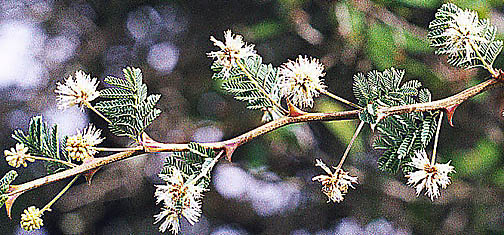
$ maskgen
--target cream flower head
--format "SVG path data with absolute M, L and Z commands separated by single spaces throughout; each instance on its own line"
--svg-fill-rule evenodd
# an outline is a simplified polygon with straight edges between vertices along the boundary
M 63 109 L 77 105 L 83 108 L 85 104 L 95 99 L 99 96 L 99 92 L 97 90 L 98 82 L 96 78 L 91 79 L 90 75 L 85 74 L 83 71 L 78 71 L 75 73 L 75 77 L 69 76 L 65 81 L 65 83 L 58 83 L 57 88 L 55 92 L 59 94 L 58 97 L 58 108 Z
M 169 227 L 171 232 L 175 234 L 179 232 L 180 225 L 179 224 L 179 217 L 183 215 L 192 226 L 198 221 L 201 214 L 201 199 L 205 190 L 205 189 L 191 183 L 184 183 L 184 179 L 182 173 L 177 168 L 173 167 L 171 170 L 171 174 L 160 174 L 161 178 L 166 181 L 166 185 L 156 185 L 157 188 L 155 194 L 157 203 L 164 203 L 160 213 L 154 216 L 156 223 L 160 222 L 165 217 L 165 221 L 159 226 L 159 231 L 164 232 Z
M 321 182 L 322 186 L 322 192 L 329 198 L 328 202 L 333 201 L 338 203 L 344 200 L 344 196 L 347 192 L 349 187 L 353 188 L 352 183 L 357 183 L 357 177 L 351 176 L 346 172 L 341 169 L 337 169 L 334 173 L 320 160 L 316 158 L 316 166 L 320 166 L 328 175 L 321 175 L 313 177 L 312 180 Z
M 444 189 L 451 183 L 450 178 L 448 174 L 455 172 L 454 167 L 449 165 L 451 163 L 441 164 L 437 164 L 432 165 L 429 160 L 425 151 L 419 151 L 415 153 L 416 157 L 411 157 L 412 161 L 406 165 L 412 166 L 418 170 L 411 172 L 405 176 L 408 180 L 407 185 L 415 186 L 417 195 L 418 196 L 425 187 L 426 192 L 425 194 L 429 196 L 432 201 L 440 195 L 439 188 L 440 187 Z
M 97 129 L 91 124 L 81 132 L 79 131 L 77 135 L 72 136 L 68 137 L 66 144 L 66 149 L 68 153 L 71 158 L 77 161 L 81 161 L 87 158 L 93 157 L 97 152 L 94 147 L 102 142 L 105 138 L 100 138 L 101 130 Z
M 323 72 L 324 66 L 315 58 L 311 58 L 300 56 L 294 61 L 289 61 L 281 66 L 278 72 L 279 74 L 279 81 L 278 85 L 280 90 L 280 96 L 283 97 L 289 98 L 293 104 L 301 108 L 313 106 L 313 98 L 318 96 L 320 92 L 325 91 L 326 87 L 321 78 L 326 74 Z
M 211 36 L 210 39 L 215 45 L 221 49 L 220 51 L 213 51 L 207 54 L 207 56 L 216 59 L 216 63 L 223 66 L 223 70 L 226 76 L 228 75 L 230 70 L 234 67 L 237 66 L 236 61 L 240 59 L 244 59 L 248 57 L 257 55 L 256 54 L 253 43 L 248 45 L 244 42 L 241 35 L 233 35 L 231 31 L 227 29 L 224 33 L 225 42 L 220 41 Z
M 22 228 L 27 231 L 31 231 L 36 229 L 40 229 L 43 225 L 43 221 L 41 217 L 43 215 L 43 211 L 40 210 L 34 206 L 31 206 L 24 210 L 24 211 L 22 215 L 21 214 L 21 219 L 20 223 Z
M 478 46 L 479 42 L 489 42 L 484 37 L 484 25 L 480 24 L 477 13 L 473 11 L 469 10 L 465 10 L 454 16 L 453 20 L 449 23 L 450 27 L 446 29 L 442 35 L 447 37 L 446 45 L 448 46 L 447 53 L 451 54 L 455 54 L 461 51 L 465 51 L 465 60 L 467 61 L 471 60 L 471 55 Z
M 479 19 L 477 12 L 467 9 L 463 10 L 451 3 L 447 3 L 442 6 L 436 14 L 436 19 L 429 24 L 430 31 L 428 35 L 431 45 L 437 48 L 436 54 L 448 54 L 450 57 L 448 61 L 456 66 L 462 66 L 463 64 L 470 63 L 474 59 L 480 56 L 475 52 L 480 50 L 481 44 L 486 44 L 493 40 L 492 32 L 496 29 L 490 25 L 488 21 Z M 456 58 L 460 56 L 464 56 L 460 61 Z
M 4 150 L 4 154 L 9 165 L 16 168 L 20 167 L 21 165 L 25 167 L 27 166 L 27 161 L 32 162 L 36 161 L 35 160 L 31 155 L 27 153 L 29 148 L 25 147 L 22 143 L 17 143 L 14 150 L 14 148 L 11 148 L 9 152 L 9 150 Z

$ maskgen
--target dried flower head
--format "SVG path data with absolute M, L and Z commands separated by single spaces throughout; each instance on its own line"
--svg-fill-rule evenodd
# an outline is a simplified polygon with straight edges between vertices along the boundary
M 180 228 L 179 221 L 180 216 L 184 216 L 192 226 L 196 222 L 197 222 L 201 214 L 201 202 L 200 200 L 205 189 L 191 183 L 184 183 L 184 179 L 181 172 L 177 168 L 173 167 L 170 175 L 160 174 L 161 178 L 166 181 L 166 185 L 158 185 L 155 194 L 158 203 L 163 203 L 163 207 L 160 213 L 154 216 L 156 223 L 160 222 L 165 217 L 165 221 L 160 225 L 159 230 L 164 233 L 169 226 L 172 233 L 177 234 Z
M 279 74 L 279 82 L 280 96 L 289 98 L 293 103 L 301 108 L 313 106 L 313 98 L 318 96 L 320 92 L 325 91 L 326 87 L 321 79 L 325 74 L 323 65 L 315 58 L 304 57 L 300 55 L 295 61 L 289 61 L 281 66 L 278 72 Z
M 431 22 L 430 26 L 431 31 L 428 36 L 431 41 L 431 45 L 438 48 L 437 53 L 440 54 L 447 54 L 454 58 L 458 57 L 459 54 L 464 56 L 463 60 L 455 63 L 456 67 L 466 62 L 470 62 L 473 57 L 477 57 L 476 53 L 481 43 L 489 43 L 487 32 L 489 25 L 488 21 L 484 20 L 479 20 L 477 12 L 468 9 L 463 10 L 451 3 L 443 5 L 436 15 L 436 20 Z
M 94 146 L 99 144 L 105 139 L 100 138 L 101 130 L 97 129 L 92 125 L 90 125 L 81 132 L 79 131 L 77 135 L 72 136 L 68 137 L 66 144 L 66 148 L 71 158 L 77 161 L 81 161 L 87 158 L 93 157 L 97 152 Z
M 216 39 L 211 35 L 210 39 L 213 43 L 214 41 L 214 45 L 220 48 L 220 51 L 213 51 L 207 54 L 207 56 L 216 59 L 216 63 L 223 66 L 223 71 L 225 72 L 225 76 L 227 76 L 229 72 L 233 67 L 237 66 L 236 61 L 242 59 L 252 56 L 256 55 L 253 44 L 248 44 L 244 43 L 241 35 L 233 35 L 231 30 L 224 31 L 225 43 Z
M 24 211 L 22 215 L 21 216 L 21 223 L 20 221 L 21 226 L 24 230 L 29 231 L 37 229 L 40 229 L 43 225 L 43 221 L 41 217 L 43 215 L 43 211 L 40 210 L 34 206 L 31 206 L 24 210 Z
M 357 183 L 357 177 L 351 176 L 346 172 L 341 169 L 334 168 L 337 170 L 333 173 L 321 160 L 317 159 L 316 162 L 316 166 L 320 166 L 328 175 L 321 175 L 313 177 L 312 180 L 321 182 L 322 186 L 322 192 L 327 195 L 329 199 L 328 202 L 333 201 L 338 203 L 344 200 L 344 196 L 347 192 L 349 187 L 353 188 L 352 183 Z
M 4 150 L 4 154 L 9 165 L 16 168 L 20 167 L 21 165 L 25 167 L 27 166 L 27 161 L 34 162 L 35 160 L 31 155 L 27 153 L 29 148 L 25 147 L 22 143 L 17 143 L 14 150 L 14 148 L 11 148 L 9 152 L 9 150 Z
M 58 83 L 57 88 L 55 92 L 59 94 L 58 97 L 58 108 L 63 109 L 77 105 L 83 108 L 85 104 L 95 99 L 99 96 L 99 92 L 97 90 L 98 82 L 96 78 L 91 79 L 90 75 L 85 74 L 83 71 L 78 71 L 75 73 L 75 77 L 69 76 L 65 81 L 65 83 Z
M 412 157 L 412 162 L 408 163 L 408 165 L 413 167 L 418 170 L 411 172 L 405 176 L 408 180 L 407 185 L 415 186 L 417 195 L 418 196 L 423 189 L 426 188 L 426 194 L 433 200 L 440 195 L 439 188 L 440 186 L 444 189 L 451 183 L 448 174 L 455 172 L 454 167 L 449 165 L 451 163 L 441 164 L 436 164 L 432 165 L 429 160 L 425 151 L 419 151 L 415 153 L 416 157 Z

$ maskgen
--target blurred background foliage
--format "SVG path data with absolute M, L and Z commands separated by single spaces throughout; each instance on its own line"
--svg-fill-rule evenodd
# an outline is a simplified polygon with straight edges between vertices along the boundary
M 0 112 L 0 145 L 4 150 L 16 144 L 10 136 L 14 129 L 27 127 L 30 116 L 41 114 L 51 123 L 58 123 L 64 134 L 72 134 L 91 121 L 104 128 L 105 123 L 92 113 L 82 113 L 77 109 L 57 111 L 54 91 L 57 83 L 81 68 L 101 80 L 108 75 L 121 76 L 121 69 L 127 65 L 141 68 L 150 92 L 163 94 L 159 106 L 164 112 L 147 131 L 156 140 L 177 143 L 192 141 L 216 141 L 233 137 L 260 125 L 261 113 L 250 110 L 220 90 L 217 82 L 211 80 L 210 60 L 205 53 L 216 49 L 208 39 L 212 35 L 222 40 L 224 30 L 230 29 L 255 45 L 265 62 L 277 66 L 301 54 L 320 58 L 326 69 L 325 81 L 330 91 L 353 101 L 352 76 L 358 72 L 394 67 L 406 70 L 405 80 L 418 79 L 433 92 L 433 99 L 443 98 L 486 79 L 489 74 L 475 70 L 459 70 L 447 65 L 446 58 L 435 56 L 426 39 L 427 28 L 442 0 L 383 0 L 309 1 L 305 0 L 199 1 L 91 1 L 5 0 L 0 2 Z M 360 184 L 339 204 L 327 203 L 319 185 L 310 180 L 323 171 L 313 166 L 317 157 L 332 165 L 336 165 L 357 125 L 357 121 L 297 124 L 274 131 L 239 148 L 232 163 L 221 161 L 214 171 L 212 190 L 205 195 L 202 220 L 191 228 L 185 220 L 182 226 L 183 234 L 439 234 L 504 233 L 504 164 L 502 160 L 504 95 L 502 88 L 497 88 L 463 104 L 454 115 L 454 128 L 444 123 L 440 137 L 439 162 L 452 161 L 457 170 L 452 183 L 433 204 L 425 195 L 416 199 L 414 189 L 406 186 L 404 176 L 378 172 L 376 162 L 380 153 L 371 149 L 372 132 L 365 128 L 344 167 L 359 178 Z M 103 167 L 89 187 L 82 178 L 44 217 L 45 227 L 33 234 L 156 234 L 158 225 L 154 225 L 152 216 L 160 211 L 153 198 L 154 184 L 161 183 L 156 175 L 166 154 L 152 154 L 138 157 Z M 4 215 L 0 217 L 0 224 L 4 234 L 20 234 L 19 216 L 23 209 L 31 205 L 42 207 L 63 187 L 64 181 L 24 194 L 14 205 L 12 222 Z M 499 0 L 483 1 L 453 0 L 460 7 L 473 9 L 496 25 L 501 40 L 504 34 L 504 3 Z M 44 166 L 33 163 L 29 168 L 20 169 L 19 183 L 41 176 Z M 346 108 L 326 98 L 317 99 L 314 111 L 338 111 Z M 126 146 L 128 139 L 115 137 L 105 130 L 106 141 L 102 146 Z M 504 68 L 504 56 L 498 56 L 494 67 Z M 5 161 L 0 161 L 0 173 L 10 170 Z

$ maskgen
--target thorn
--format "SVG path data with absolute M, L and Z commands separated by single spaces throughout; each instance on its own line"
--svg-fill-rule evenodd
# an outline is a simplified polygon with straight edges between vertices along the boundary
M 97 167 L 99 168 L 92 169 L 83 173 L 83 175 L 85 178 L 88 185 L 91 185 L 92 179 L 96 172 L 101 169 L 101 167 Z
M 496 76 L 492 76 L 495 77 L 493 78 L 502 82 L 504 81 L 504 71 L 500 69 L 497 70 L 498 75 Z
M 229 144 L 226 144 L 224 148 L 225 150 L 226 158 L 230 163 L 231 161 L 231 159 L 232 155 L 239 145 L 237 144 L 239 143 L 233 143 Z
M 11 210 L 15 200 L 18 199 L 16 198 L 22 194 L 20 193 L 10 196 L 5 202 L 5 206 L 7 214 L 10 219 L 12 219 L 11 214 Z M 11 192 L 18 188 L 20 186 L 14 185 L 10 185 L 8 191 L 7 189 L 7 193 Z
M 455 110 L 459 105 L 460 104 L 457 104 L 446 108 L 445 109 L 450 126 L 454 127 L 452 120 Z
M 144 147 L 145 152 L 155 152 L 157 151 L 153 150 L 158 142 L 154 140 L 144 132 L 143 132 L 141 136 L 141 138 L 140 145 Z
M 370 124 L 370 127 L 374 133 L 375 129 L 375 128 L 377 124 Z
M 145 144 L 149 143 L 154 142 L 154 140 L 144 132 L 143 132 L 141 136 L 141 144 Z
M 295 117 L 300 116 L 308 113 L 301 110 L 288 101 L 287 100 L 289 115 L 291 117 Z

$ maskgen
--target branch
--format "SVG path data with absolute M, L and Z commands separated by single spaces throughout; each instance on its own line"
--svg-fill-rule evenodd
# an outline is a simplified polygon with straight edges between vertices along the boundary
M 501 84 L 503 82 L 504 72 L 500 70 L 498 78 L 491 78 L 479 84 L 469 88 L 452 96 L 440 100 L 424 103 L 420 103 L 408 105 L 391 107 L 379 108 L 377 111 L 379 119 L 387 116 L 407 113 L 416 112 L 423 112 L 428 111 L 443 110 L 447 112 L 451 123 L 451 118 L 450 114 L 452 115 L 455 108 L 468 99 L 472 97 L 488 90 L 496 86 Z
M 143 146 L 133 151 L 125 151 L 101 158 L 95 158 L 76 167 L 54 174 L 47 176 L 19 185 L 14 185 L 10 191 L 8 196 L 17 196 L 25 192 L 47 184 L 80 174 L 91 172 L 105 165 L 131 157 L 150 152 L 175 152 L 188 150 L 188 144 L 169 144 L 156 142 L 144 134 Z M 233 151 L 239 146 L 253 139 L 279 128 L 290 124 L 304 122 L 319 121 L 353 120 L 358 118 L 360 110 L 352 110 L 332 113 L 309 113 L 294 117 L 284 117 L 262 125 L 241 135 L 231 139 L 223 141 L 210 143 L 200 143 L 205 147 L 216 149 L 224 149 L 229 160 Z M 449 110 L 451 107 L 459 105 L 466 100 L 476 95 L 486 91 L 502 83 L 504 76 L 504 72 L 500 70 L 498 78 L 491 78 L 481 83 L 449 97 L 435 101 L 410 105 L 390 107 L 378 109 L 378 113 L 387 116 L 414 112 L 418 112 L 440 110 Z
M 10 185 L 14 189 L 9 192 L 8 196 L 15 196 L 47 184 L 80 174 L 85 173 L 91 170 L 96 169 L 102 166 L 127 158 L 141 154 L 143 151 L 138 150 L 136 151 L 127 151 L 118 153 L 102 158 L 95 158 L 91 160 L 73 168 L 68 169 L 64 171 L 53 174 L 40 178 L 30 181 L 20 185 Z

